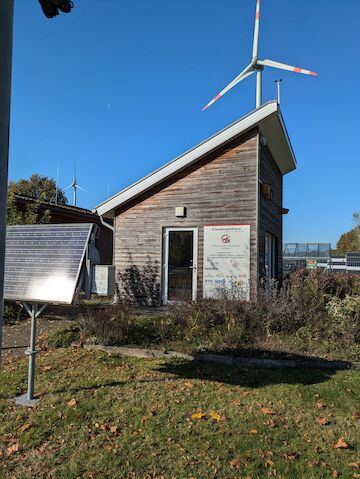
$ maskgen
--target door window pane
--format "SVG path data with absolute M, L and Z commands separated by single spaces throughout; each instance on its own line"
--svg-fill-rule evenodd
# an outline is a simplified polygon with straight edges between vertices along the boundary
M 173 301 L 192 301 L 193 276 L 193 231 L 169 231 L 168 266 L 168 300 Z

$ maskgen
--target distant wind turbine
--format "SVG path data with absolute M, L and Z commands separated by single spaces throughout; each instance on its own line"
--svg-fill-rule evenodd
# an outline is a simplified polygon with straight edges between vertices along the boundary
M 76 175 L 76 165 L 74 162 L 74 167 L 73 178 L 72 182 L 69 186 L 65 188 L 65 191 L 70 188 L 73 188 L 73 206 L 76 206 L 77 194 L 77 189 L 81 190 L 85 192 L 86 190 L 81 187 L 77 184 Z
M 317 76 L 317 73 L 305 69 L 292 66 L 268 59 L 264 60 L 260 60 L 258 57 L 259 22 L 260 22 L 260 0 L 256 0 L 256 5 L 255 24 L 254 31 L 253 46 L 252 59 L 249 65 L 230 83 L 214 98 L 202 109 L 204 111 L 237 84 L 255 72 L 257 73 L 256 92 L 256 108 L 260 107 L 262 103 L 262 72 L 265 66 L 309 75 Z

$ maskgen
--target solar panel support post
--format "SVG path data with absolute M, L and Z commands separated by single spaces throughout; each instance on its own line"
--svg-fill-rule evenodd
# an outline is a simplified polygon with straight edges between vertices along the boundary
M 85 268 L 85 298 L 88 299 L 91 297 L 91 261 L 89 257 L 89 244 L 86 249 Z
M 36 321 L 39 315 L 42 313 L 46 306 L 46 304 L 42 305 L 40 309 L 38 304 L 30 304 L 23 302 L 22 304 L 27 311 L 31 318 L 31 332 L 29 348 L 26 354 L 30 355 L 29 356 L 28 377 L 28 389 L 26 393 L 18 397 L 14 398 L 15 403 L 19 405 L 23 405 L 29 407 L 34 407 L 39 400 L 34 398 L 35 372 L 35 358 L 39 350 L 36 350 Z
M 9 141 L 10 109 L 11 87 L 12 53 L 13 17 L 14 0 L 1 0 L 0 5 L 0 364 L 1 362 L 2 339 L 3 319 L 3 296 L 4 274 L 5 243 L 6 229 L 7 203 L 8 165 Z

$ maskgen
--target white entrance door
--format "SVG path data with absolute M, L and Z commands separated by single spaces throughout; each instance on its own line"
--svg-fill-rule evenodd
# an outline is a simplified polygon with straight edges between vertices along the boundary
M 164 232 L 164 250 L 163 273 L 163 303 L 195 300 L 197 292 L 197 263 L 198 233 L 197 228 L 166 228 Z

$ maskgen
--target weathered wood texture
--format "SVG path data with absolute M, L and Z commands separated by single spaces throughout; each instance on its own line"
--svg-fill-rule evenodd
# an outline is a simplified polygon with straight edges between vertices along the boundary
M 156 304 L 160 301 L 159 295 L 162 285 L 161 271 L 163 244 L 163 228 L 168 227 L 198 227 L 198 264 L 197 273 L 198 297 L 202 297 L 203 269 L 203 227 L 207 224 L 251 224 L 250 232 L 251 242 L 250 250 L 251 270 L 250 289 L 252 298 L 256 293 L 258 257 L 257 257 L 257 170 L 258 133 L 255 129 L 245 136 L 240 137 L 218 151 L 206 157 L 161 185 L 116 211 L 114 261 L 117 271 L 123 280 L 118 282 L 121 295 L 125 287 L 136 302 L 147 304 L 146 296 L 152 296 L 151 303 Z M 175 206 L 183 206 L 187 208 L 187 218 L 175 218 Z
M 275 269 L 276 279 L 281 279 L 282 275 L 282 206 L 283 184 L 283 177 L 275 162 L 271 153 L 268 147 L 260 144 L 259 161 L 259 180 L 263 183 L 269 184 L 271 188 L 271 199 L 264 199 L 259 187 L 259 245 L 258 249 L 259 261 L 258 269 L 260 277 L 265 275 L 265 234 L 268 233 L 276 237 L 276 265 Z

